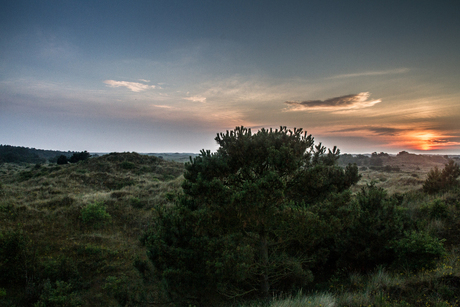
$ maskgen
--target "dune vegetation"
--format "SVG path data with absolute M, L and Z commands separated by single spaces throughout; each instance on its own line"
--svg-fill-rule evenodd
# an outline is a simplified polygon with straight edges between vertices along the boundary
M 276 212 L 282 220 L 303 224 L 300 216 L 321 228 L 321 232 L 308 234 L 288 232 L 290 228 L 308 231 L 308 226 L 279 228 L 274 221 L 267 242 L 276 238 L 276 248 L 267 249 L 268 262 L 264 262 L 256 247 L 262 236 L 246 224 L 259 221 L 247 219 L 243 227 L 246 234 L 239 236 L 237 229 L 226 230 L 239 223 L 231 221 L 229 213 L 225 230 L 215 223 L 219 211 L 194 211 L 201 206 L 193 197 L 206 204 L 214 198 L 200 195 L 200 189 L 209 189 L 207 181 L 196 181 L 208 163 L 221 163 L 204 151 L 188 165 L 156 157 L 129 153 L 113 153 L 69 164 L 41 163 L 1 163 L 0 171 L 0 306 L 247 306 L 460 306 L 460 193 L 455 164 L 446 157 L 428 157 L 403 153 L 395 157 L 381 155 L 379 164 L 361 157 L 361 165 L 356 164 L 360 177 L 353 179 L 354 185 L 332 190 L 338 183 L 332 182 L 324 193 L 311 201 L 315 206 L 302 205 L 294 193 L 290 203 Z M 310 176 L 342 171 L 346 179 L 345 165 L 350 156 L 322 151 Z M 268 288 L 267 294 L 256 285 L 259 277 L 266 277 Z M 222 241 L 202 234 L 214 230 L 223 234 Z M 185 231 L 196 245 L 180 242 L 180 234 Z M 199 217 L 201 222 L 189 222 L 184 216 L 193 219 Z M 170 248 L 169 255 L 158 247 Z M 444 177 L 456 177 L 448 184 Z M 197 246 L 204 247 L 198 251 L 191 249 Z M 258 272 L 255 268 L 264 268 L 264 273 Z M 428 188 L 434 182 L 435 189 Z

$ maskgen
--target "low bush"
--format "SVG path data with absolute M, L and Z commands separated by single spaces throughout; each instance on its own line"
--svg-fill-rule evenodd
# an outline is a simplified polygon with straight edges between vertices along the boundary
M 96 229 L 99 229 L 105 226 L 109 222 L 111 221 L 111 217 L 109 213 L 107 213 L 104 204 L 100 202 L 95 202 L 87 205 L 81 209 L 81 220 L 86 226 L 90 226 Z
M 428 233 L 422 232 L 417 232 L 414 231 L 405 233 L 405 237 L 392 242 L 392 247 L 394 250 L 398 260 L 398 264 L 406 267 L 412 270 L 431 269 L 436 266 L 436 260 L 445 255 L 445 251 L 442 240 L 432 237 Z
M 80 161 L 82 161 L 88 159 L 91 155 L 86 151 L 85 151 L 78 153 L 74 153 L 69 159 L 68 161 L 71 163 L 76 163 Z
M 441 171 L 436 167 L 433 169 L 431 169 L 425 182 L 423 186 L 423 190 L 427 193 L 432 194 L 447 190 L 455 187 L 460 185 L 457 179 L 460 175 L 460 166 L 452 160 L 445 164 L 445 168 Z
M 25 282 L 26 272 L 29 266 L 29 260 L 27 246 L 28 240 L 26 236 L 18 230 L 14 231 L 0 232 L 0 285 L 6 286 L 12 282 L 22 284 Z
M 52 307 L 65 306 L 72 307 L 81 306 L 82 303 L 77 294 L 74 290 L 72 284 L 62 281 L 57 281 L 51 284 L 50 280 L 46 280 L 44 284 L 42 293 L 41 293 L 39 301 L 32 306 L 37 307 Z
M 448 207 L 443 200 L 439 199 L 435 199 L 433 203 L 429 204 L 426 204 L 421 207 L 421 211 L 431 219 L 444 219 L 449 217 Z
M 354 215 L 355 217 L 354 221 L 345 227 L 344 231 L 338 234 L 336 240 L 336 250 L 339 256 L 338 261 L 338 266 L 347 267 L 358 271 L 371 269 L 379 265 L 391 264 L 395 259 L 394 253 L 390 246 L 392 238 L 399 238 L 403 237 L 404 231 L 411 228 L 410 222 L 405 210 L 400 205 L 401 200 L 396 196 L 388 196 L 386 191 L 373 185 L 369 185 L 367 188 L 363 188 L 356 196 L 357 201 Z
M 128 170 L 133 169 L 135 168 L 135 164 L 133 162 L 125 161 L 120 164 L 121 168 Z

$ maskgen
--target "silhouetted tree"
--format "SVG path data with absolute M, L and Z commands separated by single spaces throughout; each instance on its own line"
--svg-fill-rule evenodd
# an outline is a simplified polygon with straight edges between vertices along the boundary
M 176 207 L 159 209 L 153 227 L 145 235 L 142 240 L 148 249 L 148 255 L 155 267 L 157 276 L 163 283 L 170 294 L 187 302 L 209 303 L 215 297 L 235 297 L 250 293 L 258 293 L 265 297 L 271 292 L 279 292 L 304 285 L 313 279 L 312 266 L 326 258 L 327 247 L 323 242 L 341 228 L 346 218 L 345 208 L 350 198 L 348 188 L 359 180 L 357 167 L 351 165 L 344 169 L 335 165 L 340 153 L 337 149 L 327 151 L 321 144 L 314 146 L 314 138 L 298 129 L 288 130 L 285 126 L 275 131 L 262 129 L 254 135 L 248 128 L 238 127 L 233 131 L 219 134 L 215 139 L 219 145 L 217 152 L 203 151 L 187 164 L 183 189 L 184 193 Z

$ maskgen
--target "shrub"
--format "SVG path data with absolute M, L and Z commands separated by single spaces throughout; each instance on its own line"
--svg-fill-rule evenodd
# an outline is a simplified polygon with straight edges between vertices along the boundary
M 128 169 L 133 169 L 135 168 L 135 164 L 133 162 L 125 161 L 121 163 L 120 165 L 123 169 L 130 170 Z
M 360 270 L 371 269 L 379 265 L 388 264 L 394 262 L 394 254 L 390 247 L 392 238 L 401 238 L 405 230 L 410 227 L 408 218 L 405 209 L 399 206 L 401 200 L 396 196 L 388 197 L 386 191 L 371 184 L 367 188 L 363 188 L 356 196 L 357 202 L 354 214 L 355 218 L 336 239 L 336 248 L 339 256 L 338 265 L 351 268 L 355 270 Z
M 444 191 L 459 185 L 459 181 L 457 179 L 460 175 L 460 166 L 456 164 L 453 160 L 449 160 L 445 165 L 444 169 L 441 171 L 436 167 L 433 169 L 431 169 L 425 182 L 423 186 L 423 190 L 427 193 L 432 194 L 439 192 Z
M 449 215 L 448 211 L 448 207 L 445 203 L 445 202 L 440 199 L 436 199 L 433 203 L 427 205 L 423 205 L 421 209 L 422 213 L 426 213 L 431 219 L 441 218 L 447 218 Z
M 99 202 L 94 202 L 96 203 L 91 203 L 82 208 L 81 213 L 81 219 L 84 224 L 92 227 L 96 229 L 102 228 L 104 226 L 111 220 L 110 214 L 106 212 L 106 209 L 103 203 Z
M 43 290 L 40 296 L 40 300 L 34 304 L 34 307 L 50 307 L 67 306 L 72 307 L 77 306 L 81 306 L 82 304 L 77 295 L 73 290 L 72 284 L 62 281 L 56 281 L 55 283 L 51 283 L 48 279 L 44 284 Z
M 68 162 L 68 160 L 66 156 L 64 155 L 60 155 L 57 159 L 57 161 L 56 161 L 58 165 L 60 165 L 67 164 Z
M 126 276 L 117 277 L 115 276 L 108 276 L 105 281 L 105 284 L 101 288 L 105 290 L 117 300 L 121 307 L 122 306 L 126 306 L 129 301 L 129 295 L 127 285 L 128 280 Z
M 7 231 L 3 233 L 0 231 L 0 285 L 7 285 L 12 282 L 24 282 L 28 266 L 27 247 L 28 238 L 19 231 Z
M 81 276 L 78 270 L 77 265 L 74 260 L 65 256 L 61 255 L 58 259 L 44 259 L 40 264 L 40 275 L 43 280 L 49 279 L 51 282 L 60 281 L 70 282 L 74 286 L 81 282 Z
M 135 208 L 141 208 L 145 205 L 144 204 L 140 199 L 136 197 L 132 197 L 130 200 L 131 205 Z
M 84 151 L 79 153 L 75 153 L 70 157 L 69 161 L 70 163 L 74 163 L 88 159 L 90 156 L 90 154 L 86 151 Z
M 392 242 L 392 247 L 396 254 L 398 260 L 398 264 L 403 266 L 405 265 L 410 269 L 415 270 L 419 270 L 423 268 L 429 269 L 434 268 L 436 264 L 436 260 L 445 255 L 445 251 L 442 240 L 432 237 L 428 233 L 422 232 L 417 232 L 413 231 L 405 234 L 405 237 Z

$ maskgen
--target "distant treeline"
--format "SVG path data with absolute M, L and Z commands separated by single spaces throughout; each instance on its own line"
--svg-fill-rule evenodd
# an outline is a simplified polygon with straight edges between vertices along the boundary
M 6 145 L 0 145 L 0 163 L 19 163 L 23 162 L 28 163 L 43 163 L 47 161 L 56 163 L 59 156 L 63 155 L 68 158 L 78 152 L 73 152 L 69 151 L 65 152 L 63 151 L 47 150 L 16 146 Z
M 375 152 L 370 155 L 356 154 L 358 155 L 346 154 L 341 154 L 338 161 L 339 165 L 357 164 L 358 166 L 377 167 L 382 167 L 387 163 L 395 159 L 421 163 L 425 162 L 446 163 L 451 158 L 458 159 L 458 157 L 450 157 L 446 155 L 420 155 L 409 153 L 405 151 L 401 151 L 395 156 L 391 156 L 387 153 L 381 152 L 379 153 Z

